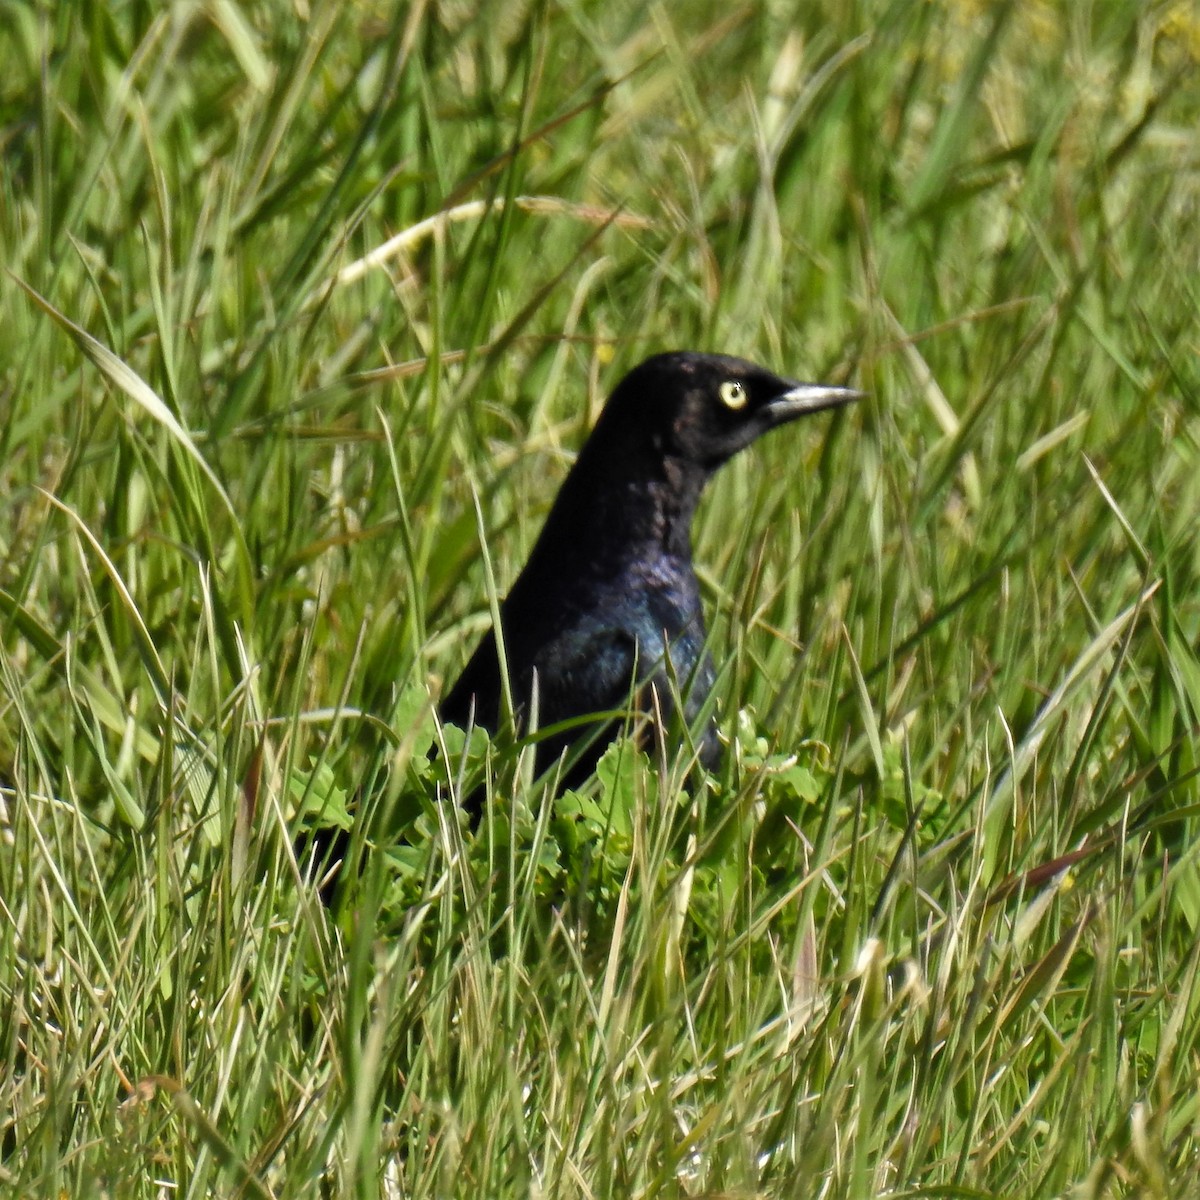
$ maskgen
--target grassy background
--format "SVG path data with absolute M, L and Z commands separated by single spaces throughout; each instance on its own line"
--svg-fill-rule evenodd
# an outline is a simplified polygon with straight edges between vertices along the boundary
M 0 0 L 0 323 L 0 1188 L 22 1196 L 1167 1196 L 1200 1193 L 1197 712 L 1200 708 L 1200 334 L 1200 20 L 1189 3 L 606 4 L 50 3 Z M 866 404 L 774 435 L 730 466 L 710 491 L 695 531 L 731 752 L 723 776 L 689 795 L 679 765 L 615 751 L 592 790 L 552 807 L 521 754 L 475 745 L 464 761 L 494 784 L 495 808 L 477 837 L 455 822 L 445 769 L 429 763 L 430 700 L 467 658 L 609 387 L 641 356 L 675 346 L 737 352 L 795 376 L 864 385 Z M 334 821 L 365 780 L 351 844 L 391 846 L 326 910 L 292 842 L 310 825 Z

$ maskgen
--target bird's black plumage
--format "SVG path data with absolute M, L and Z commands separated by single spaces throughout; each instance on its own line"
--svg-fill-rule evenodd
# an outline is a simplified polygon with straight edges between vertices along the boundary
M 625 376 L 613 393 L 562 486 L 527 562 L 499 609 L 513 706 L 519 727 L 527 725 L 534 705 L 540 730 L 575 717 L 624 709 L 632 692 L 640 709 L 673 717 L 672 695 L 684 695 L 684 720 L 691 726 L 704 704 L 714 679 L 690 542 L 691 523 L 704 485 L 721 465 L 764 432 L 808 413 L 841 405 L 859 396 L 851 389 L 794 383 L 740 358 L 680 351 L 651 357 Z M 502 683 L 494 630 L 485 637 L 439 707 L 441 720 L 466 728 L 473 723 L 494 732 L 502 723 Z M 586 777 L 617 725 L 610 718 L 572 769 L 570 783 Z M 538 747 L 539 769 L 583 734 L 576 728 L 545 739 Z M 712 766 L 720 747 L 711 723 L 698 733 L 701 759 Z

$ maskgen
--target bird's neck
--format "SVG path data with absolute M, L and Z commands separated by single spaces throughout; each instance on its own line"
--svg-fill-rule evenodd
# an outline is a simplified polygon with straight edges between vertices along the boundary
M 707 476 L 692 465 L 669 458 L 664 460 L 658 473 L 649 477 L 631 480 L 630 488 L 642 501 L 634 510 L 633 527 L 627 532 L 630 538 L 654 544 L 669 556 L 691 562 L 691 526 Z
M 574 540 L 576 549 L 599 571 L 610 572 L 631 560 L 666 556 L 688 565 L 691 560 L 690 531 L 697 504 L 710 472 L 675 457 L 632 455 L 618 459 L 611 455 L 599 461 L 577 462 L 546 525 L 560 525 L 553 540 L 561 547 L 566 536 Z

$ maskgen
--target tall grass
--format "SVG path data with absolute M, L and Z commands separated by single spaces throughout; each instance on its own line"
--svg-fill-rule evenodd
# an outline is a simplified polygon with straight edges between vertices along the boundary
M 1200 23 L 1188 4 L 920 3 L 691 5 L 56 4 L 0 2 L 0 247 L 0 1056 L 0 1187 L 20 1196 L 1182 1196 L 1197 1192 L 1200 1047 L 1197 731 L 1200 619 L 1197 264 L 1200 259 Z M 580 796 L 531 778 L 529 752 L 436 728 L 431 705 L 488 623 L 609 387 L 646 353 L 673 346 L 737 352 L 795 376 L 864 385 L 866 404 L 768 438 L 721 474 L 696 528 L 728 754 L 720 777 L 689 785 L 685 757 L 652 761 L 621 742 Z M 341 823 L 357 866 L 323 906 L 308 832 Z M 479 777 L 492 798 L 478 833 L 458 821 L 452 800 Z

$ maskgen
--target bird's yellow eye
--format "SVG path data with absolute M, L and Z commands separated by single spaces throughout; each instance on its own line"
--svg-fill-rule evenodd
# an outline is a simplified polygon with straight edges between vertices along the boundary
M 741 382 L 734 380 L 727 380 L 720 385 L 719 392 L 720 399 L 729 409 L 738 410 L 744 407 L 748 400 L 747 390 Z

